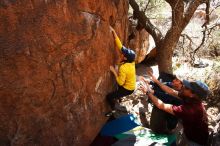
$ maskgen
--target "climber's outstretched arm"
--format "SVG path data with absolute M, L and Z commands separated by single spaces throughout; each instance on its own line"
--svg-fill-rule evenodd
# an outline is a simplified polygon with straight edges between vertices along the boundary
M 122 46 L 123 46 L 121 42 L 114 29 L 110 26 L 110 30 L 111 30 L 115 39 L 116 44 L 119 49 L 121 50 Z

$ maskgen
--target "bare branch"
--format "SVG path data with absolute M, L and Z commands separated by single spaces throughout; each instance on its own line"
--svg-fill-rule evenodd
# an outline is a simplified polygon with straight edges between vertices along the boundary
M 190 46 L 195 43 L 193 41 L 192 39 L 189 35 L 185 34 L 181 34 L 182 37 L 186 38 L 190 41 L 189 46 Z
M 192 48 L 192 44 L 195 44 L 190 36 L 186 34 L 181 34 L 181 37 L 184 39 L 182 41 L 183 43 L 181 47 L 183 50 L 183 54 L 185 54 L 184 49 L 185 39 L 189 40 L 188 48 Z
M 182 38 L 183 38 L 181 47 L 183 51 L 183 53 L 182 51 L 183 55 L 185 55 L 185 51 L 184 47 L 185 41 L 185 37 L 183 35 Z
M 213 12 L 214 11 L 215 11 L 219 6 L 220 8 L 220 4 L 218 5 L 212 9 L 210 13 L 209 14 L 210 16 Z
M 182 31 L 184 28 L 183 26 L 182 28 L 183 21 L 184 5 L 184 4 L 183 0 L 164 0 L 171 6 L 172 12 L 172 22 L 170 30 L 172 29 L 176 29 L 179 35 L 180 35 Z
M 130 4 L 134 11 L 133 13 L 134 19 L 137 18 L 139 22 L 144 27 L 146 31 L 150 33 L 154 39 L 157 45 L 158 42 L 159 44 L 159 42 L 162 38 L 162 34 L 159 29 L 152 24 L 148 17 L 146 17 L 145 13 L 142 11 L 140 11 L 139 7 L 135 0 L 129 0 L 129 4 Z
M 202 40 L 200 44 L 196 49 L 191 52 L 190 51 L 190 56 L 192 60 L 191 61 L 191 65 L 193 65 L 194 67 L 195 63 L 195 55 L 197 52 L 203 45 L 205 41 L 207 29 L 207 27 L 205 24 L 205 30 L 203 32 L 203 36 Z
M 220 29 L 220 22 L 217 21 L 216 23 L 209 27 L 208 26 L 207 32 L 208 30 L 208 35 L 207 33 L 208 37 L 214 29 L 215 30 L 216 27 L 219 27 Z
M 206 34 L 207 28 L 207 26 L 205 26 L 205 30 L 203 32 L 203 36 L 202 41 L 198 47 L 193 51 L 194 54 L 201 48 L 205 41 Z
M 201 26 L 203 27 L 209 24 L 210 19 L 209 14 L 210 4 L 209 0 L 206 2 L 206 20 L 204 24 Z
M 144 11 L 145 13 L 148 7 L 148 5 L 149 5 L 151 0 L 148 0 L 148 1 L 145 7 Z
M 204 24 L 201 26 L 206 28 L 205 29 L 203 32 L 203 36 L 202 40 L 200 44 L 195 50 L 190 53 L 191 59 L 192 59 L 191 62 L 192 60 L 191 64 L 194 65 L 195 65 L 195 55 L 197 52 L 203 45 L 205 41 L 206 37 L 206 32 L 208 32 L 208 36 L 209 36 L 212 30 L 213 29 L 209 30 L 207 27 L 207 24 L 209 24 L 209 16 L 210 2 L 211 1 L 207 0 L 205 1 L 206 5 L 206 20 Z M 204 1 L 201 1 L 202 4 Z
M 204 0 L 192 0 L 188 2 L 184 13 L 184 21 L 183 26 L 186 26 L 189 22 L 191 18 L 196 10 L 198 6 L 204 3 Z

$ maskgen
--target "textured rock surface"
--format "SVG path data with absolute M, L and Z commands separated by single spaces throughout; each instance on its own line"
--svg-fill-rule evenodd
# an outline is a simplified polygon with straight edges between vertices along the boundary
M 109 65 L 113 64 L 115 59 L 115 47 L 113 38 L 109 30 L 109 24 L 112 24 L 121 38 L 126 38 L 127 34 L 127 19 L 128 5 L 127 1 L 121 0 L 34 0 L 30 1 L 26 0 L 21 1 L 13 0 L 4 0 L 0 2 L 0 124 L 0 146 L 9 145 L 17 146 L 26 145 L 30 146 L 34 145 L 47 146 L 87 146 L 91 142 L 107 119 L 102 115 L 108 110 L 104 99 L 106 94 L 112 90 L 113 78 L 109 71 Z
M 146 57 L 149 46 L 149 34 L 145 29 L 139 30 L 136 29 L 136 27 L 132 26 L 132 22 L 130 22 L 129 29 L 129 39 L 128 44 L 129 48 L 133 49 L 136 53 L 136 63 L 138 63 L 142 62 L 145 58 Z

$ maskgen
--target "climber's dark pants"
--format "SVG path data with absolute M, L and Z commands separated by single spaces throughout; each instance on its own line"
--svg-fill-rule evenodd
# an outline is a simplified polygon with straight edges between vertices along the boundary
M 112 109 L 114 108 L 116 98 L 117 99 L 119 99 L 125 96 L 132 94 L 134 91 L 135 90 L 128 90 L 122 87 L 123 86 L 118 86 L 118 89 L 116 91 L 109 93 L 106 97 L 107 100 Z

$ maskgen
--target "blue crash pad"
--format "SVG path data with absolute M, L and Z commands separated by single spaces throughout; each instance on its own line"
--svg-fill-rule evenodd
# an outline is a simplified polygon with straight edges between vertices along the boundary
M 135 121 L 135 117 L 131 114 L 123 116 L 122 116 L 105 124 L 103 128 L 101 130 L 101 135 L 106 136 L 113 136 L 130 130 L 140 125 Z

